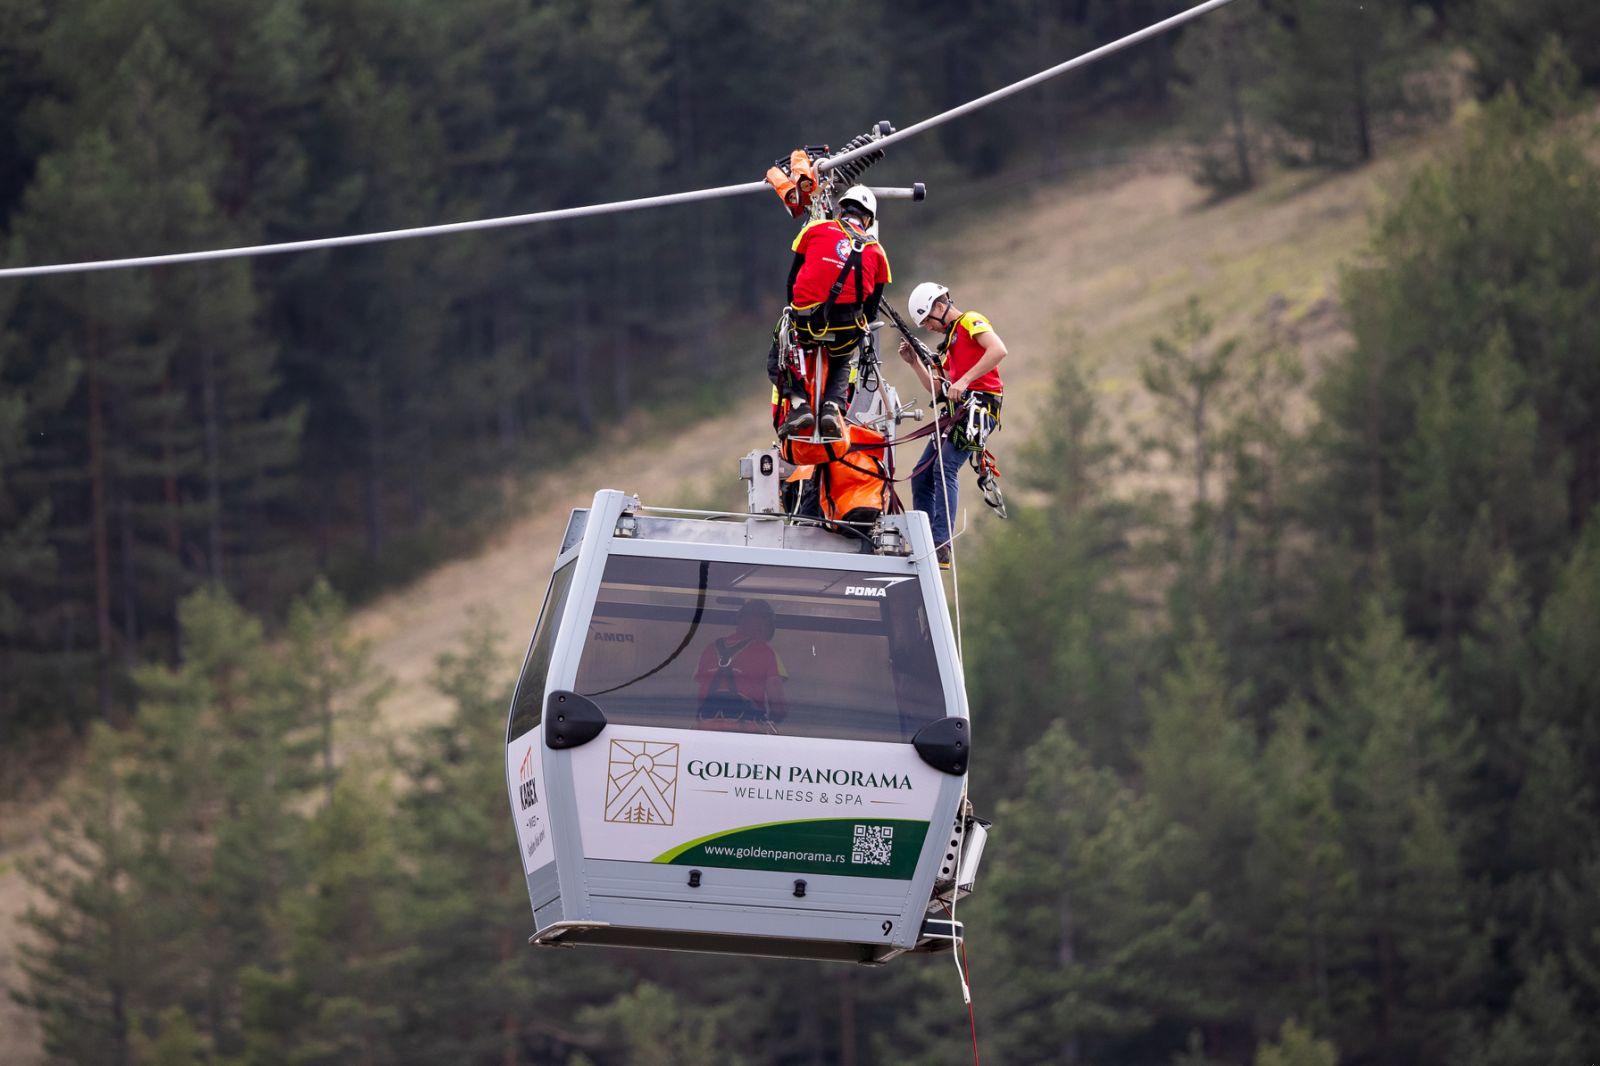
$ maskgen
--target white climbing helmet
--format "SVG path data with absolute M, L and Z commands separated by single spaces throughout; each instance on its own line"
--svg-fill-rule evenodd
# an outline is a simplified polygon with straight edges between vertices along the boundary
M 877 216 L 876 196 L 868 187 L 861 185 L 853 185 L 839 197 L 838 203 L 839 211 L 843 211 L 846 204 L 855 203 L 863 209 L 875 220 Z
M 914 325 L 921 326 L 931 312 L 935 304 L 942 298 L 948 298 L 950 290 L 946 287 L 935 282 L 922 282 L 914 288 L 908 300 L 907 308 Z

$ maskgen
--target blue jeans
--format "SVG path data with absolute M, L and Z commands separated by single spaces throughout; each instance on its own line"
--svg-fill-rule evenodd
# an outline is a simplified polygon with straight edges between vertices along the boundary
M 928 514 L 935 545 L 941 545 L 949 542 L 951 518 L 958 510 L 958 477 L 968 458 L 968 453 L 954 446 L 946 437 L 940 436 L 928 442 L 917 466 L 928 465 L 919 473 L 914 473 L 911 480 L 913 507 Z M 934 457 L 936 445 L 942 445 L 943 461 L 942 482 L 940 460 Z

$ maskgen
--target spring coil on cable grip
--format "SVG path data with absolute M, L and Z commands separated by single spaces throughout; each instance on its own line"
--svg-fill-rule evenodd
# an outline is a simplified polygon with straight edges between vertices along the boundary
M 848 187 L 856 183 L 860 175 L 873 164 L 885 157 L 882 149 L 869 153 L 833 168 L 830 174 L 837 186 Z M 837 154 L 843 154 L 871 143 L 878 138 L 874 133 L 863 133 L 846 142 L 839 150 Z

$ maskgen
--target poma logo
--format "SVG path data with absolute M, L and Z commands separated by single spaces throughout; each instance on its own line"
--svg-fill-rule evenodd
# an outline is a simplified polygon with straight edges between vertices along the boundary
M 597 642 L 622 643 L 631 644 L 635 642 L 635 636 L 630 633 L 618 633 L 597 631 L 592 634 L 592 641 Z
M 863 586 L 846 586 L 844 595 L 862 597 L 883 598 L 887 597 L 887 589 L 883 587 Z

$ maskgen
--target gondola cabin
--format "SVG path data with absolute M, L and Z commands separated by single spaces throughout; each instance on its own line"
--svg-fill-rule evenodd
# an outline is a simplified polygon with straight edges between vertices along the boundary
M 948 946 L 959 931 L 942 904 L 966 889 L 980 849 L 981 825 L 966 814 L 964 788 L 970 750 L 964 685 L 925 515 L 887 515 L 871 528 L 840 533 L 774 516 L 651 511 L 618 491 L 602 491 L 570 520 L 513 699 L 507 733 L 507 784 L 539 944 L 627 946 L 877 963 L 907 951 Z

